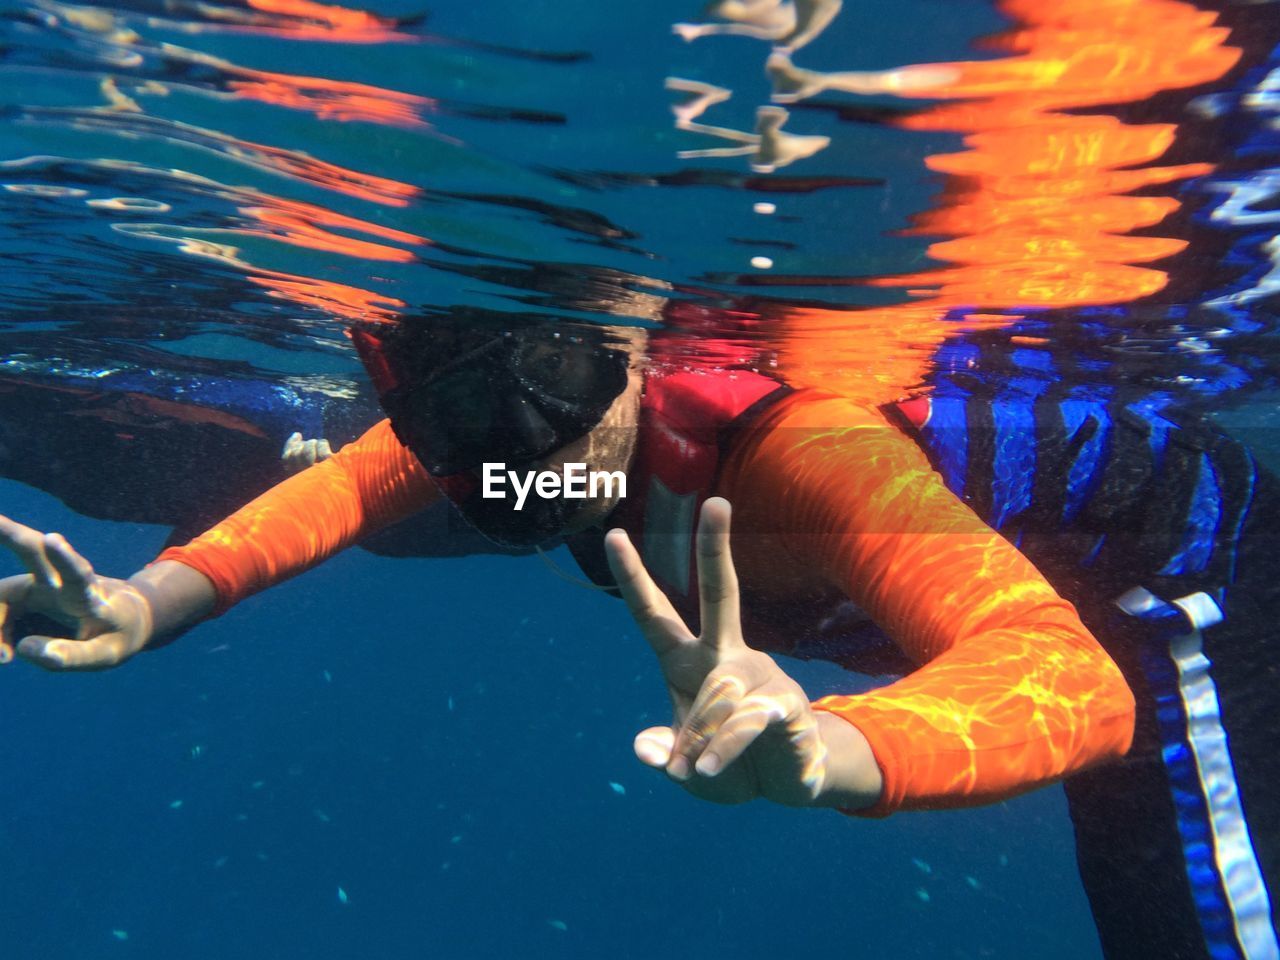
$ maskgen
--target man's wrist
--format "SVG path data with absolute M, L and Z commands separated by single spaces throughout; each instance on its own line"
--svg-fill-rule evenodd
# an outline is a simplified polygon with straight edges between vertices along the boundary
M 821 710 L 815 712 L 822 739 L 827 748 L 826 773 L 821 791 L 814 801 L 814 806 L 828 807 L 849 810 L 865 809 L 878 803 L 883 790 L 883 777 L 868 740 L 852 723 L 827 711 Z
M 149 617 L 149 627 L 143 648 L 153 648 L 171 641 L 212 614 L 216 601 L 216 590 L 209 579 L 194 569 L 176 561 L 160 561 L 134 574 L 127 581 L 147 606 Z

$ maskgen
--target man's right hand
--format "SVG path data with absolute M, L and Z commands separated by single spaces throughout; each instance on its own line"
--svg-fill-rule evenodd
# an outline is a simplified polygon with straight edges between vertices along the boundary
M 281 454 L 281 461 L 287 473 L 294 474 L 332 457 L 334 452 L 328 440 L 324 438 L 304 439 L 300 432 L 294 432 L 287 438 Z
M 153 618 L 150 603 L 136 586 L 126 581 L 97 575 L 88 561 L 75 551 L 59 533 L 44 534 L 0 515 L 0 543 L 18 558 L 29 573 L 0 579 L 0 664 L 12 661 L 15 651 L 25 659 L 50 670 L 97 670 L 115 667 L 142 649 L 152 636 Z M 19 638 L 13 634 L 21 619 L 39 614 L 66 627 L 67 636 L 31 635 Z
M 635 738 L 635 754 L 647 765 L 662 769 L 697 797 L 721 803 L 737 803 L 759 797 L 787 805 L 862 808 L 874 804 L 883 790 L 883 778 L 866 738 L 848 721 L 812 707 L 803 689 L 767 654 L 749 648 L 742 633 L 738 580 L 730 554 L 730 508 L 726 499 L 710 498 L 701 509 L 696 541 L 702 634 L 695 637 L 667 597 L 649 575 L 637 550 L 622 529 L 608 533 L 605 551 L 623 597 L 658 659 L 676 713 L 671 726 L 645 729 Z

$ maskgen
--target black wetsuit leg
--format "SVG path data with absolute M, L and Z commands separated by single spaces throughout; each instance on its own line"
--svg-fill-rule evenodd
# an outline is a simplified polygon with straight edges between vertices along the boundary
M 1171 654 L 1170 637 L 1191 633 L 1185 620 L 1169 626 L 1115 615 L 1103 609 L 1081 611 L 1126 674 L 1137 701 L 1137 730 L 1133 749 L 1124 760 L 1073 777 L 1065 784 L 1078 844 L 1079 865 L 1107 960 L 1276 958 L 1276 881 L 1280 879 L 1280 753 L 1274 741 L 1280 728 L 1280 671 L 1275 645 L 1280 627 L 1280 482 L 1260 470 L 1250 506 L 1235 547 L 1235 569 L 1223 603 L 1225 620 L 1200 632 L 1201 663 L 1181 646 L 1182 669 Z M 1208 672 L 1192 677 L 1186 669 L 1194 660 Z
M 1125 622 L 1117 615 L 1100 627 L 1097 617 L 1085 617 L 1096 634 L 1111 640 L 1112 653 L 1126 675 L 1137 703 L 1134 747 L 1123 760 L 1070 777 L 1064 785 L 1075 832 L 1078 869 L 1092 909 L 1104 955 L 1109 960 L 1208 960 L 1209 956 L 1187 878 L 1182 839 L 1177 826 L 1177 813 L 1159 742 L 1155 699 L 1145 681 L 1137 653 L 1145 643 L 1155 642 L 1154 631 L 1142 623 Z M 1113 643 L 1122 634 L 1124 643 Z

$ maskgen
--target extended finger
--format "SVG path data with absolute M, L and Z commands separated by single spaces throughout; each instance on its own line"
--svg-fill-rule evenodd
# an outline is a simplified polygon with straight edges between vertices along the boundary
M 637 734 L 634 743 L 635 754 L 641 762 L 656 769 L 664 769 L 670 760 L 676 734 L 675 730 L 670 727 L 661 726 L 646 729 Z
M 57 587 L 57 574 L 44 555 L 44 538 L 40 532 L 0 515 L 0 546 L 6 547 L 16 555 L 39 585 Z
M 33 578 L 26 574 L 0 579 L 0 664 L 10 663 L 14 657 L 13 623 L 16 618 L 15 609 L 21 609 L 30 592 L 33 582 Z
M 694 640 L 693 636 L 667 597 L 649 575 L 625 531 L 614 528 L 605 537 L 605 549 L 610 568 L 631 614 L 656 653 L 661 656 L 683 643 Z
M 90 562 L 72 548 L 61 534 L 47 534 L 44 539 L 45 555 L 61 579 L 60 604 L 66 612 L 78 616 L 99 615 L 103 601 L 96 588 L 96 576 Z
M 706 501 L 701 512 L 697 534 L 697 558 L 702 635 L 718 648 L 744 644 L 740 625 L 739 586 L 730 551 L 730 527 L 731 509 L 727 500 L 716 497 Z
M 0 578 L 0 605 L 9 604 L 19 607 L 28 599 L 34 582 L 32 576 L 25 574 Z
M 697 698 L 677 730 L 671 757 L 667 765 L 667 771 L 675 780 L 684 781 L 690 777 L 707 744 L 718 732 L 721 726 L 735 711 L 746 689 L 740 679 L 733 676 L 711 675 L 704 684 Z
M 777 696 L 765 696 L 754 694 L 743 698 L 732 715 L 722 723 L 716 733 L 705 746 L 696 764 L 696 770 L 701 776 L 712 777 L 738 760 L 747 749 L 772 725 L 784 723 L 797 706 L 787 702 L 788 694 Z
M 10 622 L 11 612 L 9 604 L 0 601 L 0 665 L 6 664 L 12 661 L 14 657 L 14 649 L 11 637 L 12 631 Z
M 84 641 L 35 635 L 23 638 L 17 647 L 17 653 L 26 660 L 51 671 L 87 671 L 108 669 L 117 665 L 125 659 L 126 645 L 124 638 L 118 633 L 106 634 Z

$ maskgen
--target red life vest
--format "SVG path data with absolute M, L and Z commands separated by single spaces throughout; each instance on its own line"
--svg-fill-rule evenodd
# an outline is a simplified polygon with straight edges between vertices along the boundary
M 628 473 L 627 495 L 607 521 L 628 531 L 650 573 L 680 606 L 680 599 L 697 597 L 694 536 L 702 503 L 715 492 L 724 459 L 726 441 L 765 408 L 790 391 L 787 387 L 761 374 L 745 370 L 722 370 L 652 374 L 646 379 L 634 462 Z M 569 545 L 584 572 L 600 585 L 612 585 L 598 531 L 588 531 L 570 538 Z

